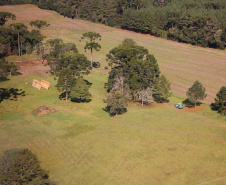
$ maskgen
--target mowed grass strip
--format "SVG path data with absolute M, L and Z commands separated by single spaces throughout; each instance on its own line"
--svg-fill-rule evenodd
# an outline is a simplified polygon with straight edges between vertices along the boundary
M 201 82 L 208 70 L 204 62 L 199 65 L 196 61 L 207 61 L 210 69 L 209 75 L 216 75 L 218 82 L 208 81 L 208 75 L 206 76 L 208 84 L 203 85 L 213 90 L 213 98 L 218 90 L 216 84 L 220 85 L 224 72 L 225 51 L 208 49 L 186 45 L 104 26 L 80 20 L 65 19 L 58 14 L 52 11 L 41 10 L 32 5 L 22 5 L 20 6 L 2 6 L 0 10 L 9 11 L 16 14 L 18 22 L 23 21 L 27 23 L 32 20 L 42 19 L 49 21 L 51 26 L 41 31 L 49 38 L 63 38 L 65 42 L 75 42 L 80 52 L 90 57 L 89 51 L 84 52 L 83 46 L 86 42 L 78 42 L 84 31 L 95 31 L 100 32 L 103 38 L 101 42 L 102 50 L 94 53 L 95 61 L 101 62 L 101 68 L 93 70 L 91 74 L 85 77 L 92 84 L 90 90 L 92 94 L 92 101 L 88 103 L 66 103 L 58 98 L 60 94 L 55 87 L 56 83 L 52 76 L 40 72 L 14 77 L 10 77 L 9 81 L 1 82 L 1 88 L 17 88 L 25 91 L 26 96 L 18 96 L 17 101 L 11 100 L 3 100 L 0 105 L 0 153 L 14 147 L 27 147 L 37 154 L 44 169 L 50 171 L 50 178 L 61 184 L 113 184 L 128 185 L 147 184 L 198 184 L 224 177 L 226 170 L 225 147 L 225 118 L 212 111 L 205 104 L 199 111 L 191 112 L 174 108 L 173 104 L 183 101 L 182 97 L 174 95 L 167 104 L 154 104 L 142 107 L 138 104 L 130 104 L 126 114 L 119 116 L 111 117 L 101 109 L 106 105 L 101 100 L 107 96 L 103 85 L 107 80 L 107 70 L 103 69 L 107 64 L 104 57 L 112 47 L 119 45 L 125 37 L 131 37 L 140 45 L 147 47 L 151 53 L 155 55 L 162 71 L 171 81 L 173 92 L 181 96 L 193 82 L 194 74 L 199 76 Z M 58 109 L 55 113 L 38 117 L 32 111 L 43 104 Z M 31 86 L 33 78 L 39 80 L 43 79 L 50 82 L 51 89 L 39 91 Z M 33 15 L 23 18 L 23 10 Z M 224 184 L 225 180 L 216 181 L 216 184 Z M 217 65 L 213 61 L 222 65 L 222 69 Z M 204 66 L 200 69 L 196 69 L 196 66 Z M 23 60 L 21 57 L 15 60 Z M 213 74 L 211 70 L 216 70 Z

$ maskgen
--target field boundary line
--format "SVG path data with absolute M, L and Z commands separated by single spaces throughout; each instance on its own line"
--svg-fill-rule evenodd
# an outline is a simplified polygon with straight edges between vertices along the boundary
M 217 181 L 223 179 L 225 179 L 226 177 L 226 176 L 221 178 L 220 178 L 210 181 L 203 183 L 197 185 L 202 185 L 206 184 Z

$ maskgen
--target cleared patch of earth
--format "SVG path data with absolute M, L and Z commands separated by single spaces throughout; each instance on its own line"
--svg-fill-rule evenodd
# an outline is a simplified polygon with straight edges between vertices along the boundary
M 22 76 L 26 76 L 36 74 L 41 75 L 41 76 L 47 73 L 50 69 L 51 68 L 47 65 L 43 65 L 40 60 L 35 60 L 33 61 L 15 61 L 16 64 L 20 66 L 20 68 L 19 72 L 23 73 L 22 74 Z

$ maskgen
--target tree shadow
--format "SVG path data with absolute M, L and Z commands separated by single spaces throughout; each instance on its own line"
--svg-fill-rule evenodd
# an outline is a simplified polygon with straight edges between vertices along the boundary
M 12 88 L 8 89 L 4 88 L 0 88 L 0 103 L 5 99 L 9 99 L 13 101 L 17 101 L 17 97 L 20 96 L 25 96 L 25 91 L 24 91 L 21 89 L 16 89 Z
M 18 72 L 14 72 L 14 75 L 18 76 L 19 75 L 23 75 L 23 73 L 16 71 Z
M 64 92 L 60 94 L 59 97 L 60 100 L 66 100 L 66 92 Z M 69 93 L 70 93 L 70 92 L 69 91 Z
M 93 67 L 96 68 L 100 68 L 100 62 L 93 62 Z
M 92 99 L 78 99 L 76 98 L 72 99 L 71 97 L 70 101 L 72 102 L 81 103 L 88 103 L 92 101 Z M 64 92 L 60 94 L 59 97 L 60 100 L 66 100 L 66 92 Z M 68 96 L 70 97 L 70 92 L 68 92 Z
M 187 99 L 182 102 L 185 106 L 185 107 L 192 108 L 195 106 L 195 103 L 191 101 L 187 98 Z M 199 106 L 203 103 L 198 101 L 197 101 L 196 104 L 196 106 Z
M 92 86 L 93 83 L 91 83 L 87 80 L 83 79 L 89 87 Z
M 9 79 L 5 77 L 0 77 L 0 82 L 9 81 Z
M 92 101 L 92 99 L 81 99 L 75 98 L 70 100 L 72 101 L 70 102 L 83 103 L 88 103 Z
M 106 108 L 102 108 L 102 110 L 110 114 L 108 115 L 111 117 L 113 117 L 119 115 L 121 115 L 127 112 L 127 108 L 121 108 L 119 111 L 119 108 L 116 114 L 116 112 L 112 112 L 110 111 L 110 107 L 108 106 L 104 107 Z

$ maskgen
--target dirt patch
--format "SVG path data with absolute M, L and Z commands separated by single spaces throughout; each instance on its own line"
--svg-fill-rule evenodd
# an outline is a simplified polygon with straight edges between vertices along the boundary
M 50 67 L 46 65 L 45 61 L 44 62 L 45 65 L 42 65 L 40 60 L 36 59 L 38 60 L 30 61 L 15 61 L 15 64 L 19 65 L 20 67 L 19 73 L 20 71 L 22 74 L 22 76 L 33 75 L 35 74 L 42 75 L 46 74 L 50 69 Z
M 206 109 L 202 106 L 196 106 L 196 108 L 192 107 L 184 107 L 184 110 L 188 112 L 197 112 L 198 111 Z
M 57 111 L 57 109 L 45 106 L 41 106 L 37 108 L 33 111 L 35 115 L 39 116 L 52 113 Z

